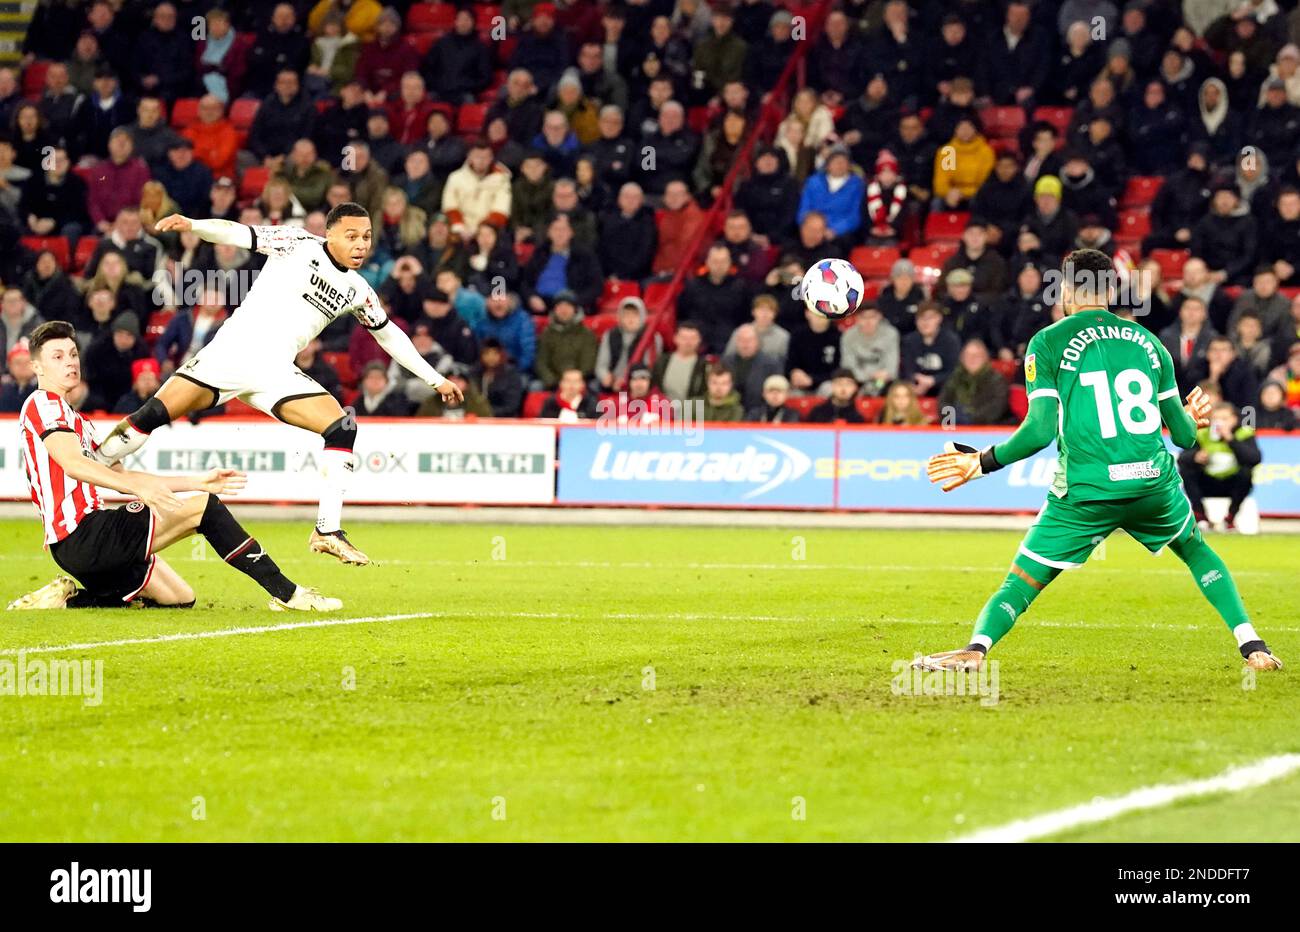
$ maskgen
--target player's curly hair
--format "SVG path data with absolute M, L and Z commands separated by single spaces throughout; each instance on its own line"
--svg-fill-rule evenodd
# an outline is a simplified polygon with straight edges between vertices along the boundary
M 1063 285 L 1079 297 L 1092 299 L 1108 303 L 1117 278 L 1113 261 L 1107 254 L 1099 250 L 1090 248 L 1075 249 L 1066 255 L 1061 266 Z
M 326 217 L 325 226 L 327 230 L 331 228 L 341 219 L 345 217 L 369 217 L 370 215 L 366 208 L 356 202 L 343 202 L 331 208 Z

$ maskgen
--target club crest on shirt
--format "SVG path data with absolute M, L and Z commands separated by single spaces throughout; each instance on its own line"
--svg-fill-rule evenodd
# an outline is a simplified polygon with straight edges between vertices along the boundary
M 131 501 L 125 507 L 128 512 L 135 513 L 140 512 L 145 507 L 142 501 Z
M 1036 377 L 1036 354 L 1031 353 L 1025 357 L 1024 364 L 1025 378 L 1027 382 L 1033 382 Z

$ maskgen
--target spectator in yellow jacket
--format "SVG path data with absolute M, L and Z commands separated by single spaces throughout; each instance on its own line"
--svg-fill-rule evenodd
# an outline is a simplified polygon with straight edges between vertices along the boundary
M 971 200 L 993 169 L 996 159 L 994 149 L 979 132 L 973 120 L 967 116 L 957 121 L 952 140 L 939 148 L 935 156 L 933 183 L 933 195 L 948 209 L 957 209 Z

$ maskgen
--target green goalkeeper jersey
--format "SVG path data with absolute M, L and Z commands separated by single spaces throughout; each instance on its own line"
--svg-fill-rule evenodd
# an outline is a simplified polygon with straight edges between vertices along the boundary
M 1024 364 L 1028 398 L 1053 397 L 1059 400 L 1057 438 L 1059 461 L 1051 490 L 1054 495 L 1076 501 L 1128 498 L 1166 489 L 1179 483 L 1175 462 L 1163 439 L 1160 401 L 1178 395 L 1171 356 L 1156 337 L 1142 327 L 1099 308 L 1076 312 L 1040 331 L 1029 342 Z

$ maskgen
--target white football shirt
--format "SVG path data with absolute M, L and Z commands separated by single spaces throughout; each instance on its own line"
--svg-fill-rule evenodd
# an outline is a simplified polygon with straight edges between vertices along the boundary
M 343 314 L 351 313 L 362 326 L 374 331 L 384 326 L 388 320 L 377 294 L 358 272 L 337 264 L 327 251 L 325 240 L 296 226 L 250 226 L 253 248 L 269 257 L 243 300 L 213 339 L 225 346 L 235 342 L 244 352 L 291 359 L 328 325 Z

